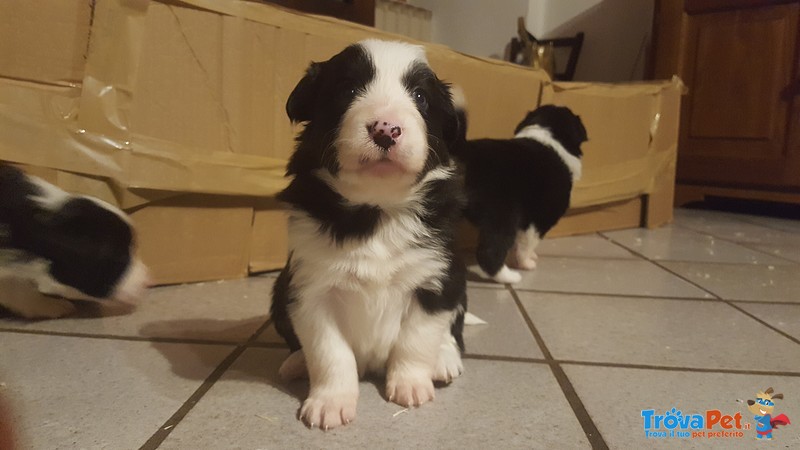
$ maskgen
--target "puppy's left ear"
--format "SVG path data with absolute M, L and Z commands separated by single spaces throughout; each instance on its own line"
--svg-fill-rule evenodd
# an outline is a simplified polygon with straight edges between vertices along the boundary
M 573 132 L 578 141 L 579 144 L 587 141 L 588 137 L 587 132 L 583 123 L 579 115 L 575 115 L 573 122 Z
M 321 67 L 321 63 L 312 62 L 309 66 L 304 77 L 297 84 L 287 100 L 286 107 L 286 111 L 288 116 L 293 123 L 303 122 L 312 120 L 314 107 L 318 89 L 318 80 Z

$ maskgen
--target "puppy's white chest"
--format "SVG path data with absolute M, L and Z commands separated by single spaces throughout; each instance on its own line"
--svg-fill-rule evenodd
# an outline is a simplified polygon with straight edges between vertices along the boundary
M 373 294 L 383 289 L 409 292 L 421 286 L 432 287 L 437 286 L 445 268 L 445 264 L 438 246 L 426 241 L 426 230 L 417 217 L 410 216 L 386 217 L 371 236 L 361 239 L 352 239 L 339 244 L 332 240 L 327 233 L 320 233 L 317 222 L 307 216 L 301 215 L 290 224 L 290 246 L 298 263 L 295 276 L 310 277 L 307 284 L 319 285 L 346 291 L 360 291 Z

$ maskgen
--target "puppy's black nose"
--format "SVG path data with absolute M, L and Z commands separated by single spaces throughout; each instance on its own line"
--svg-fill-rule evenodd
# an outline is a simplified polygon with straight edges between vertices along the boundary
M 402 130 L 400 126 L 394 124 L 388 121 L 378 120 L 367 126 L 367 130 L 372 138 L 374 143 L 384 150 L 387 151 L 398 142 L 402 134 Z

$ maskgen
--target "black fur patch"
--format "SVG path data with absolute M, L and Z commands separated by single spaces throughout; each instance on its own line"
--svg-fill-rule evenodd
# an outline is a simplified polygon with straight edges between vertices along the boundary
M 324 182 L 313 175 L 302 174 L 295 177 L 287 188 L 278 195 L 278 199 L 287 203 L 300 210 L 307 212 L 319 223 L 321 233 L 328 233 L 340 245 L 345 239 L 359 239 L 367 237 L 373 233 L 380 222 L 381 212 L 379 208 L 371 205 L 347 205 L 344 198 L 333 190 Z
M 91 296 L 101 298 L 109 296 L 131 262 L 130 248 L 133 242 L 133 233 L 129 225 L 116 214 L 83 197 L 72 197 L 57 209 L 49 210 L 33 199 L 41 194 L 40 189 L 20 171 L 12 166 L 0 164 L 0 220 L 6 228 L 4 246 L 27 252 L 34 256 L 50 261 L 50 275 L 57 281 Z

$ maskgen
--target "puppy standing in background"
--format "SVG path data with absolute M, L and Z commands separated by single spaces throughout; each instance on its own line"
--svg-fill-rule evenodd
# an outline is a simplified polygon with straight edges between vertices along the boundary
M 299 416 L 308 426 L 326 429 L 349 423 L 355 418 L 359 378 L 366 373 L 386 374 L 386 398 L 404 406 L 417 406 L 434 399 L 434 381 L 450 381 L 461 373 L 462 332 L 466 302 L 465 266 L 454 254 L 455 227 L 464 206 L 447 145 L 458 138 L 458 120 L 448 88 L 429 68 L 422 47 L 396 42 L 366 40 L 348 47 L 324 63 L 312 63 L 288 99 L 287 112 L 292 122 L 306 122 L 286 171 L 293 179 L 278 198 L 290 205 L 289 234 L 290 258 L 275 284 L 271 313 L 279 334 L 286 340 L 292 353 L 279 370 L 285 379 L 308 375 L 310 383 L 309 397 L 303 402 Z
M 464 215 L 479 229 L 479 239 L 476 256 L 479 266 L 487 276 L 500 283 L 516 283 L 522 280 L 520 273 L 506 266 L 506 259 L 514 268 L 528 270 L 536 268 L 536 248 L 541 239 L 555 225 L 568 209 L 572 187 L 581 175 L 581 144 L 587 140 L 587 134 L 581 120 L 567 108 L 550 105 L 542 106 L 528 114 L 516 128 L 514 138 L 506 140 L 488 139 L 466 140 L 466 116 L 463 95 L 457 95 L 457 105 L 464 133 L 460 142 L 452 151 L 463 171 L 468 205 Z
M 0 305 L 16 314 L 26 318 L 55 318 L 74 312 L 74 305 L 67 299 L 84 300 L 115 299 L 125 301 L 137 298 L 143 294 L 148 282 L 147 268 L 134 256 L 135 237 L 132 225 L 124 213 L 111 205 L 91 197 L 71 195 L 37 177 L 27 175 L 15 167 L 0 162 Z

